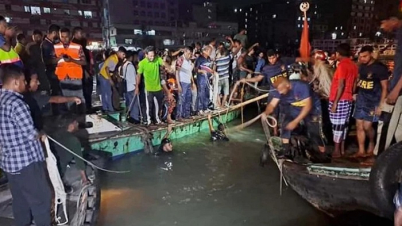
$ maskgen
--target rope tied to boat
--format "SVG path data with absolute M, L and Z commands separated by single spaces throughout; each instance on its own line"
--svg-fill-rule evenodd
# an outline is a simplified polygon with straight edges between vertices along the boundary
M 47 135 L 47 138 L 52 141 L 56 144 L 76 157 L 81 160 L 93 167 L 99 170 L 110 173 L 114 173 L 119 174 L 128 173 L 131 171 L 118 171 L 105 169 L 96 165 L 80 156 L 75 153 L 60 143 L 50 136 Z

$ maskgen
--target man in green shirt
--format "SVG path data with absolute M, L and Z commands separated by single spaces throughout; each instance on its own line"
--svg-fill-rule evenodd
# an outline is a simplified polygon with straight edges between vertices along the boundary
M 159 116 L 161 112 L 164 95 L 164 90 L 168 100 L 172 100 L 174 97 L 169 91 L 166 85 L 166 79 L 161 76 L 161 67 L 165 67 L 166 70 L 171 70 L 171 66 L 167 64 L 158 56 L 156 56 L 154 47 L 150 46 L 144 50 L 145 54 L 145 58 L 139 62 L 138 69 L 136 87 L 135 91 L 135 95 L 139 95 L 139 90 L 142 77 L 144 78 L 145 90 L 145 111 L 143 114 L 145 117 L 143 123 L 147 125 L 151 123 L 152 119 L 156 125 L 162 123 Z M 154 97 L 157 101 L 157 106 L 155 106 L 154 101 Z

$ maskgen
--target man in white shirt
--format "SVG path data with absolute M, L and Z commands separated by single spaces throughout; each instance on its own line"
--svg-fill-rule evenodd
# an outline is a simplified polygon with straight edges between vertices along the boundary
M 128 51 L 126 55 L 126 60 L 122 66 L 121 69 L 121 74 L 126 86 L 125 99 L 127 111 L 129 112 L 129 116 L 128 120 L 130 123 L 139 124 L 140 122 L 140 115 L 139 108 L 140 104 L 139 101 L 139 97 L 135 95 L 136 81 L 136 70 L 132 62 L 134 54 L 132 51 Z
M 190 118 L 190 112 L 191 108 L 192 96 L 191 86 L 193 82 L 192 72 L 194 67 L 193 63 L 191 61 L 192 51 L 189 47 L 185 47 L 183 55 L 178 58 L 176 62 L 176 79 L 178 86 L 179 97 L 177 109 L 177 121 L 183 121 L 183 119 Z
M 216 39 L 212 39 L 209 44 L 209 45 L 212 49 L 211 53 L 210 58 L 212 61 L 215 61 L 216 57 Z

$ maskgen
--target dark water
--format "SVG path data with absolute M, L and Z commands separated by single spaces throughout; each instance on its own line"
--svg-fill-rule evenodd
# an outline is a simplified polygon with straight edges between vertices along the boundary
M 229 133 L 231 141 L 224 143 L 211 143 L 207 132 L 196 135 L 192 137 L 173 141 L 175 152 L 173 156 L 156 157 L 139 154 L 122 159 L 113 162 L 110 168 L 124 170 L 130 169 L 130 173 L 122 175 L 110 174 L 104 176 L 103 181 L 101 215 L 99 225 L 106 226 L 112 225 L 127 226 L 137 225 L 142 226 L 171 226 L 175 225 L 192 226 L 226 226 L 249 225 L 289 226 L 360 225 L 387 225 L 391 223 L 363 214 L 356 214 L 348 215 L 335 219 L 330 219 L 322 213 L 316 210 L 289 188 L 284 188 L 282 197 L 279 193 L 279 173 L 273 163 L 263 168 L 259 166 L 259 156 L 265 139 L 262 130 L 259 125 L 255 125 L 245 130 Z

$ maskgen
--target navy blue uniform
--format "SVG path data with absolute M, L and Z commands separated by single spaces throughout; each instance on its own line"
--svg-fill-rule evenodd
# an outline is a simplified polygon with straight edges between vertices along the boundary
M 281 69 L 284 67 L 286 68 L 288 64 L 289 65 L 295 62 L 295 58 L 282 58 L 279 60 L 274 64 L 269 64 L 269 63 L 265 66 L 263 68 L 261 72 L 261 73 L 264 77 L 262 84 L 265 86 L 265 85 L 269 85 L 269 90 L 274 90 L 276 89 L 272 86 L 278 78 L 283 77 L 287 78 L 287 74 L 286 70 Z M 281 112 L 280 107 L 277 107 L 274 111 L 272 115 L 276 118 L 278 119 L 279 118 L 280 110 Z M 271 91 L 267 101 L 269 104 L 273 98 L 272 92 Z
M 381 87 L 381 81 L 388 80 L 388 71 L 387 67 L 383 64 L 379 62 L 375 62 L 370 65 L 361 65 L 359 68 L 359 77 L 357 85 L 358 90 L 357 93 L 356 104 L 355 108 L 354 117 L 356 119 L 374 122 L 378 121 L 378 116 L 377 118 L 375 114 L 376 108 L 380 106 L 382 88 Z
M 279 98 L 281 103 L 281 107 L 283 107 L 283 114 L 285 115 L 282 124 L 281 137 L 285 139 L 290 139 L 292 131 L 286 130 L 286 126 L 298 116 L 304 106 L 303 100 L 310 98 L 312 99 L 312 108 L 309 115 L 303 120 L 306 125 L 310 138 L 311 138 L 319 144 L 317 145 L 323 146 L 324 142 L 323 140 L 324 136 L 322 130 L 322 113 L 321 104 L 320 100 L 317 95 L 312 89 L 310 85 L 306 82 L 299 80 L 290 80 L 291 88 L 288 93 L 284 95 L 280 95 L 277 91 L 272 92 L 273 98 Z

